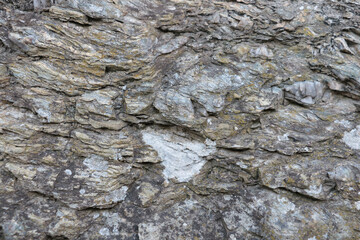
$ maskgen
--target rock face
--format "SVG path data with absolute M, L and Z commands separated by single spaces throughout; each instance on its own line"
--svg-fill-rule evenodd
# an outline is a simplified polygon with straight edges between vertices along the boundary
M 360 239 L 360 3 L 356 0 L 327 1 L 253 0 L 54 0 L 0 0 L 0 239 L 12 240 L 23 239 L 128 239 L 150 240 L 173 239 L 250 239 L 296 239 L 318 240 Z

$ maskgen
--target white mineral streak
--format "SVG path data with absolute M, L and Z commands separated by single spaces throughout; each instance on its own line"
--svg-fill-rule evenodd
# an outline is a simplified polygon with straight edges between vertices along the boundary
M 105 200 L 108 202 L 119 202 L 124 200 L 126 196 L 128 188 L 127 186 L 124 186 L 119 189 L 112 191 L 109 195 L 105 197 Z
M 352 149 L 356 150 L 360 150 L 360 125 L 358 125 L 358 126 L 349 132 L 345 132 L 343 138 L 344 143 Z
M 71 176 L 72 175 L 72 171 L 70 169 L 66 169 L 64 172 L 66 173 L 64 174 Z
M 108 173 L 105 171 L 109 169 L 108 164 L 109 163 L 102 158 L 102 157 L 95 155 L 91 155 L 90 157 L 86 158 L 83 162 L 84 165 L 88 167 L 91 172 L 91 175 L 93 178 L 106 177 L 108 176 Z
M 357 210 L 360 210 L 360 201 L 356 201 L 358 202 L 355 202 L 355 206 Z
M 110 234 L 110 232 L 108 228 L 102 228 L 101 230 L 100 228 L 99 234 L 103 236 L 109 236 Z
M 195 175 L 199 173 L 206 161 L 203 158 L 215 152 L 216 149 L 213 143 L 209 140 L 206 141 L 207 145 L 198 141 L 186 139 L 186 138 L 175 135 L 171 133 L 163 133 L 152 131 L 143 131 L 142 133 L 144 142 L 154 148 L 163 162 L 162 163 L 165 168 L 163 173 L 166 179 L 174 178 L 181 182 L 187 182 Z

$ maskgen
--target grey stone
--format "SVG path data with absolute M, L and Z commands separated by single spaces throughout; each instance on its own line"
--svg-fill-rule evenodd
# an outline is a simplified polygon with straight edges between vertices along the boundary
M 360 119 L 358 115 L 360 104 L 360 57 L 359 4 L 356 0 L 332 1 L 248 0 L 226 1 L 184 0 L 54 0 L 0 0 L 0 239 L 67 239 L 71 240 L 156 239 L 252 239 L 306 240 L 323 239 L 360 239 L 360 164 Z

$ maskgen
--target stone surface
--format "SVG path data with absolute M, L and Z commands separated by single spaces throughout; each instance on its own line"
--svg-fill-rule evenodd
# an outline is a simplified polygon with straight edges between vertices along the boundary
M 0 0 L 0 239 L 12 240 L 35 239 L 39 240 L 138 239 L 216 239 L 345 240 L 360 239 L 360 30 L 360 3 L 355 0 L 330 1 L 250 0 L 102 0 Z

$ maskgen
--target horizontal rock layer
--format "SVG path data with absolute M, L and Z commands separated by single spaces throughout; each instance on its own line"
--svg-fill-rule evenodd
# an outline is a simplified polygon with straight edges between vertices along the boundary
M 0 0 L 0 239 L 207 239 L 360 239 L 360 57 L 360 3 L 355 0 L 328 1 L 202 0 L 50 0 Z

